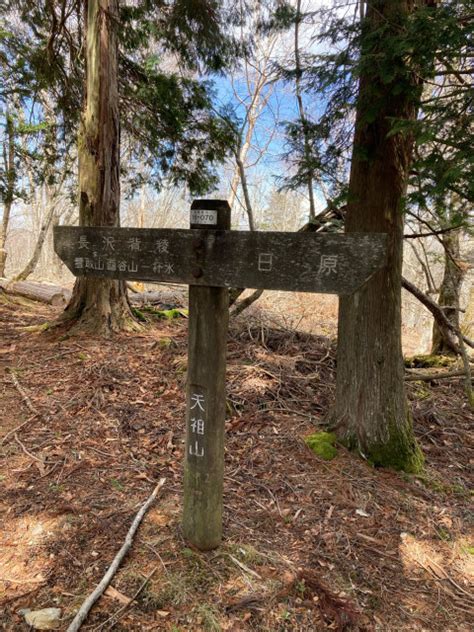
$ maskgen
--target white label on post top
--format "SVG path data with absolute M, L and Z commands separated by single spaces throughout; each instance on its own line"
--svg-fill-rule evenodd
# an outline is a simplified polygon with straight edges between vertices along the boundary
M 192 224 L 217 225 L 217 220 L 218 214 L 217 210 L 191 209 L 191 217 L 190 219 L 191 223 Z

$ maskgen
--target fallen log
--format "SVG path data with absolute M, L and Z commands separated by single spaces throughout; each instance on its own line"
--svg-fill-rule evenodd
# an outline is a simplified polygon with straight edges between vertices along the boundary
M 445 372 L 421 373 L 415 371 L 410 373 L 407 369 L 407 372 L 405 375 L 405 381 L 428 381 L 458 377 L 466 376 L 466 371 L 462 369 Z
M 174 292 L 169 290 L 153 291 L 129 293 L 129 301 L 134 305 L 142 305 L 169 304 L 175 306 L 182 305 L 185 297 L 185 293 L 181 286 L 177 286 L 181 291 Z
M 163 300 L 163 293 L 156 291 L 151 291 L 147 292 L 139 292 L 129 293 L 129 301 L 133 304 L 148 304 L 161 303 Z
M 50 284 L 28 281 L 10 282 L 4 278 L 0 278 L 0 288 L 9 294 L 20 296 L 36 301 L 55 306 L 65 306 L 71 295 L 70 291 L 60 286 Z
M 12 282 L 5 278 L 0 277 L 0 289 L 3 289 L 6 293 L 23 297 L 55 306 L 65 306 L 71 297 L 71 290 L 57 285 L 32 281 L 26 281 Z M 182 286 L 174 285 L 169 285 L 178 291 L 163 289 L 159 291 L 138 292 L 130 291 L 129 296 L 130 302 L 135 305 L 146 304 L 158 304 L 169 303 L 175 305 L 181 305 L 185 296 L 184 290 Z

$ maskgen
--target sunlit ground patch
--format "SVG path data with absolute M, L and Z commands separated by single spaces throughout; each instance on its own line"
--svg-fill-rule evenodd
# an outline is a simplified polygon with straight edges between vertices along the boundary
M 422 581 L 428 576 L 436 582 L 436 589 L 449 598 L 453 607 L 463 611 L 474 608 L 472 596 L 472 588 L 474 584 L 474 556 L 467 539 L 459 539 L 451 541 L 439 541 L 432 539 L 418 539 L 407 533 L 402 533 L 399 549 L 406 576 L 410 579 Z M 433 613 L 433 604 L 431 599 L 425 599 L 418 591 L 416 595 L 410 595 L 405 599 L 404 608 L 413 616 L 419 615 L 428 619 Z
M 0 598 L 8 598 L 44 582 L 53 562 L 46 550 L 46 545 L 54 536 L 60 527 L 60 518 L 53 518 L 45 514 L 37 514 L 33 516 L 23 516 L 17 519 L 5 518 L 3 527 L 0 536 Z

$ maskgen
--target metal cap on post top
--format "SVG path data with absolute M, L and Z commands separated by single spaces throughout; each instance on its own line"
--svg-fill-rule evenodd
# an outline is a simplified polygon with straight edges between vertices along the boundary
M 192 202 L 190 214 L 190 228 L 230 230 L 231 226 L 231 211 L 230 206 L 227 200 L 203 199 L 197 199 Z

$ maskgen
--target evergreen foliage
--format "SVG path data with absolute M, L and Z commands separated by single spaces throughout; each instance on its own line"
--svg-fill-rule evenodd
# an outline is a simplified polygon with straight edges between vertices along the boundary
M 469 206 L 474 199 L 474 168 L 471 155 L 474 138 L 472 122 L 473 109 L 472 70 L 473 21 L 472 0 L 447 0 L 441 3 L 419 2 L 416 10 L 397 18 L 399 23 L 395 25 L 382 22 L 377 30 L 366 31 L 366 22 L 355 16 L 348 2 L 345 12 L 339 1 L 336 7 L 307 12 L 301 18 L 314 32 L 309 48 L 302 58 L 300 82 L 304 88 L 309 113 L 304 124 L 311 138 L 311 151 L 309 156 L 303 152 L 303 121 L 293 121 L 286 124 L 288 149 L 287 155 L 297 169 L 286 181 L 288 188 L 301 188 L 306 181 L 308 172 L 318 173 L 331 192 L 335 203 L 346 202 L 350 150 L 353 140 L 356 100 L 359 77 L 365 74 L 374 77 L 371 89 L 365 96 L 367 103 L 362 105 L 367 123 L 384 108 L 388 85 L 392 96 L 403 94 L 412 101 L 419 113 L 415 121 L 392 119 L 390 134 L 410 134 L 415 141 L 414 161 L 409 176 L 407 205 L 414 210 L 420 205 L 441 211 L 450 204 L 452 193 L 469 205 L 460 204 L 460 212 L 452 219 L 457 224 L 467 224 Z M 284 4 L 278 7 L 266 28 L 290 29 L 296 18 L 292 5 Z M 279 68 L 282 79 L 294 83 L 298 69 L 286 65 Z
M 215 168 L 225 157 L 232 133 L 232 127 L 213 111 L 214 92 L 212 79 L 201 80 L 197 76 L 223 71 L 236 57 L 240 48 L 228 33 L 235 20 L 234 14 L 215 0 L 174 1 L 146 0 L 139 3 L 122 3 L 119 30 L 119 86 L 123 153 L 122 168 L 132 186 L 142 184 L 145 171 L 158 189 L 164 178 L 177 182 L 186 182 L 192 193 L 204 193 L 216 184 Z M 51 1 L 11 0 L 4 3 L 10 26 L 0 33 L 0 60 L 4 82 L 0 89 L 0 102 L 4 104 L 12 100 L 22 103 L 28 118 L 44 124 L 45 116 L 40 97 L 48 95 L 53 105 L 57 137 L 54 142 L 58 155 L 77 139 L 77 131 L 82 105 L 85 68 L 85 52 L 82 45 L 83 31 L 83 2 L 76 0 Z

